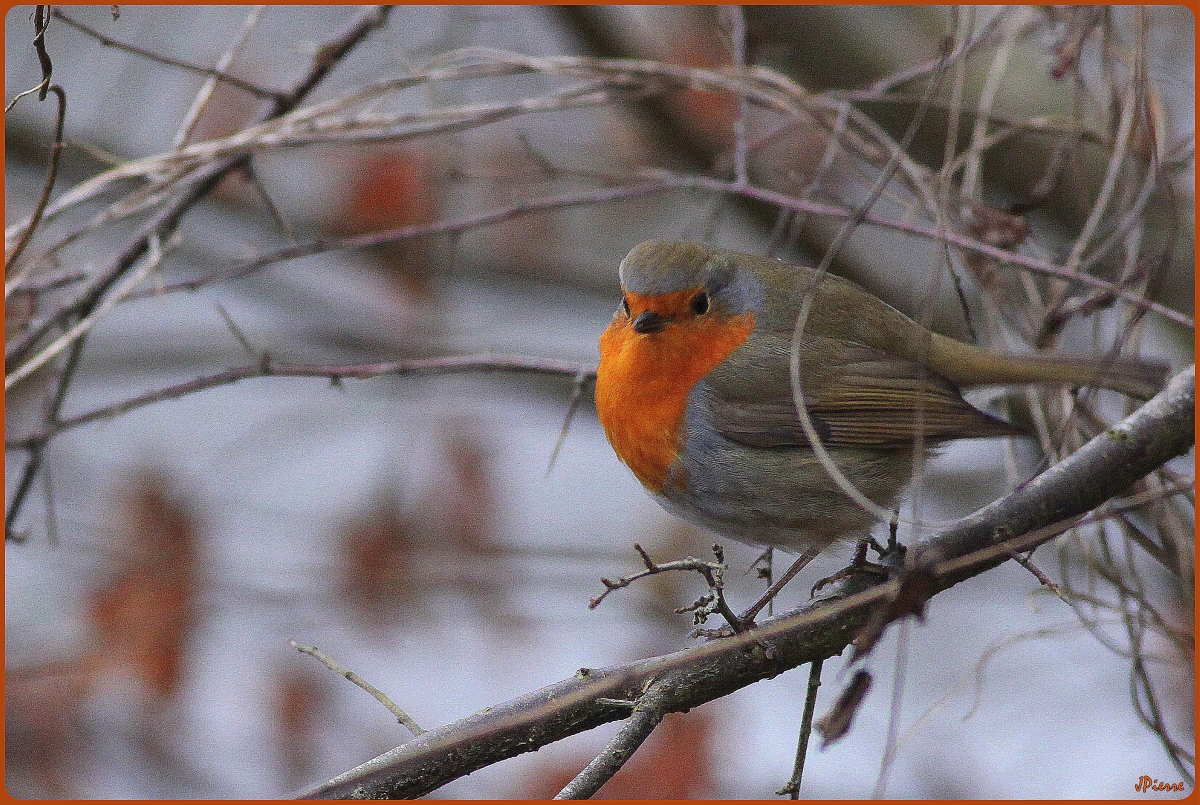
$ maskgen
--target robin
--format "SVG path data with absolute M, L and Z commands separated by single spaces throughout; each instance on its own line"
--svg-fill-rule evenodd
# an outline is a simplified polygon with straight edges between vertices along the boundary
M 619 266 L 623 300 L 601 340 L 595 395 L 600 420 L 617 455 L 664 508 L 715 533 L 749 543 L 779 547 L 811 556 L 839 540 L 866 536 L 874 518 L 840 489 L 818 460 L 797 417 L 789 370 L 794 327 L 805 294 L 815 296 L 803 332 L 799 361 L 802 392 L 808 414 L 824 447 L 849 481 L 871 500 L 890 509 L 911 477 L 914 444 L 919 436 L 928 450 L 949 439 L 1019 435 L 1023 431 L 968 404 L 959 389 L 985 385 L 1051 382 L 1104 387 L 1146 399 L 1161 386 L 1166 367 L 1135 361 L 1110 362 L 998 354 L 934 333 L 849 280 L 773 259 L 686 242 L 648 241 L 635 247 Z

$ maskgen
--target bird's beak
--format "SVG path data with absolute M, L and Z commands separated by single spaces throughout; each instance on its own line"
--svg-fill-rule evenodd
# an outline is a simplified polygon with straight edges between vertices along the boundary
M 659 332 L 669 325 L 673 320 L 673 316 L 665 316 L 650 309 L 639 314 L 632 323 L 632 327 L 635 332 L 643 334 Z

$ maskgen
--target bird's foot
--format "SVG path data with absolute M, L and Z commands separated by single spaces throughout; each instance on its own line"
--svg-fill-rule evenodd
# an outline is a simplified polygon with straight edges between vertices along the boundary
M 873 575 L 884 580 L 891 578 L 903 565 L 906 548 L 897 541 L 895 529 L 893 526 L 886 546 L 868 536 L 857 544 L 855 553 L 849 565 L 830 576 L 820 580 L 812 587 L 811 594 L 815 595 L 821 589 L 831 583 L 862 573 Z M 867 559 L 868 548 L 872 549 L 879 555 L 880 563 L 872 562 Z

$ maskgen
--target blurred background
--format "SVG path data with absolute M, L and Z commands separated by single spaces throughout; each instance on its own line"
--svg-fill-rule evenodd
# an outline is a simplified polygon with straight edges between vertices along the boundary
M 1194 20 L 1185 8 L 746 7 L 743 16 L 713 7 L 400 6 L 303 101 L 336 104 L 355 89 L 437 67 L 484 63 L 497 55 L 629 57 L 713 69 L 744 59 L 792 80 L 790 114 L 713 91 L 637 85 L 598 102 L 484 119 L 485 110 L 599 78 L 540 68 L 493 78 L 424 81 L 344 106 L 338 136 L 253 144 L 252 170 L 234 171 L 184 217 L 162 260 L 92 325 L 74 367 L 57 356 L 6 389 L 6 500 L 10 511 L 32 451 L 14 443 L 42 427 L 64 371 L 72 378 L 58 417 L 63 420 L 186 381 L 262 361 L 331 365 L 450 355 L 511 353 L 594 366 L 597 340 L 620 300 L 615 266 L 632 246 L 649 237 L 687 238 L 815 263 L 842 220 L 784 213 L 760 199 L 688 188 L 602 203 L 588 195 L 677 175 L 732 179 L 741 125 L 753 187 L 828 206 L 862 202 L 914 117 L 922 120 L 874 213 L 896 223 L 857 229 L 833 267 L 949 334 L 1006 348 L 1098 353 L 1118 342 L 1180 369 L 1193 361 L 1194 227 Z M 637 541 L 656 558 L 707 557 L 712 537 L 662 512 L 609 450 L 587 388 L 551 468 L 574 388 L 569 376 L 482 373 L 435 377 L 255 378 L 159 402 L 64 431 L 49 441 L 15 515 L 5 545 L 6 787 L 16 797 L 287 797 L 402 743 L 409 735 L 370 697 L 287 644 L 314 644 L 366 678 L 430 729 L 575 673 L 693 645 L 690 616 L 671 613 L 704 592 L 698 576 L 658 575 L 587 608 L 609 578 L 638 570 Z M 891 630 L 869 661 L 877 682 L 843 741 L 809 754 L 803 797 L 1129 797 L 1140 776 L 1181 782 L 1193 752 L 1193 502 L 1188 491 L 1114 526 L 1064 535 L 1033 557 L 1068 593 L 1068 605 L 1013 562 L 936 597 L 924 622 Z M 44 44 L 69 102 L 54 198 L 115 166 L 238 134 L 264 109 L 263 95 L 220 81 L 188 132 L 179 131 L 208 76 L 156 57 L 222 70 L 256 87 L 289 90 L 363 10 L 351 7 L 85 6 L 49 18 Z M 801 668 L 668 720 L 601 794 L 613 798 L 769 798 L 789 779 L 807 676 Z M 158 161 L 47 217 L 7 275 L 6 332 L 10 346 L 110 260 L 173 190 L 170 161 Z M 953 444 L 931 462 L 919 495 L 922 518 L 963 516 L 1039 468 L 1032 441 Z M 955 250 L 970 327 L 936 241 L 903 228 L 934 230 L 928 199 L 940 200 L 948 230 L 1115 281 L 1181 315 L 1134 317 L 1131 304 L 1057 290 L 1044 279 Z M 552 797 L 620 728 L 612 724 L 470 775 L 438 790 L 438 798 Z M 38 204 L 54 139 L 54 103 L 26 96 L 5 117 L 5 225 L 18 228 Z M 444 234 L 276 261 L 239 277 L 207 279 L 288 245 L 457 220 L 509 208 L 506 220 Z M 5 16 L 6 102 L 42 80 L 28 5 Z M 728 594 L 740 609 L 760 592 L 755 548 L 726 542 Z M 850 547 L 827 551 L 782 595 L 789 607 L 849 560 Z M 827 662 L 817 713 L 825 713 L 848 678 L 839 657 Z M 1025 404 L 1035 422 L 1065 410 L 1061 391 Z M 1099 395 L 1093 429 L 1124 414 L 1121 398 Z M 928 97 L 932 68 L 947 35 L 956 57 Z M 1191 487 L 1190 459 L 1148 483 Z M 522 216 L 518 206 L 559 197 L 579 200 Z M 975 403 L 1022 404 L 985 393 Z

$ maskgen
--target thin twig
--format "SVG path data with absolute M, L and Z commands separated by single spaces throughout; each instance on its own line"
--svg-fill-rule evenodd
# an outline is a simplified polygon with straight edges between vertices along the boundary
M 124 248 L 96 273 L 96 281 L 87 289 L 61 306 L 34 321 L 6 350 L 6 362 L 24 361 L 43 336 L 62 321 L 75 315 L 84 316 L 97 305 L 111 287 L 146 251 L 152 237 L 165 238 L 197 201 L 207 195 L 231 171 L 239 167 L 248 156 L 243 153 L 199 167 L 190 173 L 186 187 L 167 205 L 150 220 L 141 226 Z M 290 92 L 276 98 L 259 119 L 266 120 L 281 116 L 299 104 L 342 58 L 371 32 L 385 23 L 390 11 L 388 5 L 369 8 L 355 24 L 322 47 L 309 71 Z M 6 233 L 6 238 L 14 231 L 11 227 Z
M 872 799 L 883 799 L 898 749 L 899 723 L 904 685 L 908 668 L 907 662 L 910 631 L 910 622 L 906 619 L 900 625 L 893 671 L 893 684 L 891 693 L 885 746 L 877 778 L 872 793 Z
M 743 624 L 750 624 L 763 608 L 772 602 L 782 588 L 788 583 L 820 553 L 820 548 L 810 546 L 804 550 L 779 579 L 774 581 L 757 601 L 738 617 Z
M 10 294 L 37 294 L 42 293 L 86 280 L 89 276 L 87 272 L 74 269 L 68 269 L 49 274 L 40 275 L 32 279 L 26 279 L 13 287 Z
M 271 145 L 293 146 L 331 140 L 389 140 L 480 126 L 519 114 L 606 103 L 629 94 L 661 93 L 684 87 L 738 94 L 757 104 L 791 116 L 799 115 L 810 97 L 789 78 L 764 68 L 749 68 L 731 76 L 728 70 L 708 70 L 644 60 L 571 57 L 535 58 L 512 53 L 474 48 L 449 53 L 424 68 L 402 78 L 384 80 L 318 104 L 266 117 L 232 135 L 125 164 L 83 183 L 60 197 L 46 214 L 51 218 L 66 208 L 94 196 L 109 184 L 120 179 L 161 174 L 184 160 L 193 165 Z M 440 81 L 455 81 L 520 74 L 541 73 L 585 79 L 586 83 L 511 104 L 476 104 L 401 115 L 348 114 L 354 108 L 408 88 Z M 292 109 L 294 92 L 276 102 Z M 25 225 L 19 222 L 6 230 L 6 240 Z M 330 47 L 319 49 L 317 63 L 327 58 Z M 905 171 L 916 165 L 906 160 Z
M 20 439 L 6 442 L 6 449 L 31 449 L 60 433 L 97 421 L 106 420 L 151 404 L 192 394 L 253 378 L 270 377 L 304 377 L 328 379 L 332 383 L 339 383 L 346 379 L 364 380 L 383 375 L 403 376 L 408 375 L 422 376 L 477 372 L 529 373 L 575 378 L 581 375 L 590 380 L 594 378 L 595 366 L 552 360 L 509 355 L 469 355 L 357 364 L 276 364 L 269 360 L 200 377 L 141 395 L 64 419 Z
M 241 329 L 236 323 L 223 304 L 215 301 L 214 305 L 222 318 L 226 326 L 247 355 L 253 359 L 261 360 L 261 351 L 252 345 Z
M 52 478 L 53 474 L 48 467 L 42 474 L 43 484 L 43 492 L 46 502 L 46 525 L 47 543 L 52 548 L 58 547 L 60 543 L 57 512 Z
M 391 113 L 365 112 L 348 113 L 344 107 L 365 102 L 374 92 L 366 90 L 247 126 L 226 137 L 193 143 L 161 154 L 125 162 L 81 183 L 60 196 L 45 214 L 52 219 L 73 206 L 94 198 L 119 181 L 137 178 L 158 183 L 159 177 L 181 177 L 207 163 L 231 157 L 243 158 L 257 151 L 317 145 L 325 143 L 363 143 L 392 142 L 458 132 L 496 123 L 521 115 L 605 105 L 631 91 L 621 86 L 609 87 L 598 79 L 512 102 L 475 103 L 426 111 Z M 5 230 L 9 240 L 26 225 L 21 221 Z M 386 84 L 421 84 L 418 79 L 408 78 Z M 479 73 L 477 69 L 460 68 L 467 74 Z
M 1126 154 L 1129 147 L 1137 110 L 1139 96 L 1136 83 L 1131 82 L 1122 103 L 1115 144 L 1110 157 L 1103 182 L 1090 209 L 1089 214 L 1063 265 L 1064 270 L 1071 273 L 1078 272 L 1084 250 L 1089 246 L 1114 193 L 1119 172 L 1124 167 Z M 1066 290 L 1066 286 L 1058 283 L 1049 290 L 1046 306 L 1045 320 L 1035 342 L 1039 347 L 1049 343 L 1050 337 L 1058 332 L 1058 328 L 1052 326 Z M 1154 166 L 1150 167 L 1150 176 L 1154 174 Z
M 64 14 L 56 7 L 52 12 L 52 16 L 95 39 L 103 46 L 116 48 L 170 66 L 209 76 L 214 79 L 230 84 L 256 96 L 278 100 L 286 97 L 287 93 L 262 87 L 252 83 L 227 74 L 220 70 L 188 62 L 115 40 Z
M 49 437 L 31 443 L 27 448 L 30 454 L 5 514 L 5 541 L 19 541 L 14 529 L 14 524 L 42 464 Z M 57 426 L 59 414 L 65 401 L 70 384 L 75 375 L 86 340 L 86 336 L 73 342 L 51 396 L 45 417 L 47 430 Z
M 42 72 L 42 80 L 40 84 L 39 101 L 45 100 L 48 87 L 53 74 L 52 60 L 45 46 L 45 35 L 49 22 L 46 13 L 52 8 L 48 5 L 40 4 L 35 6 L 34 17 L 35 34 L 33 45 L 37 54 Z
M 292 259 L 343 250 L 373 247 L 410 239 L 463 232 L 508 221 L 526 215 L 570 207 L 617 202 L 662 193 L 699 189 L 742 196 L 786 209 L 839 220 L 853 218 L 854 211 L 845 207 L 798 199 L 783 193 L 755 186 L 739 187 L 732 182 L 700 176 L 677 175 L 659 171 L 657 178 L 634 185 L 603 188 L 516 204 L 493 210 L 429 224 L 408 226 L 339 239 L 314 241 L 288 246 L 197 279 L 166 285 L 160 290 L 165 293 L 181 290 L 192 291 L 211 283 L 242 277 L 273 264 Z M 950 230 L 942 236 L 944 240 L 961 249 L 986 256 L 1013 270 L 1022 269 L 1041 275 L 1058 278 L 1113 294 L 1140 308 L 1152 311 L 1186 327 L 1194 327 L 1194 321 L 1184 314 L 1146 298 L 1120 285 L 1086 274 L 1071 274 L 1050 263 L 1000 248 Z M 935 228 L 868 212 L 862 222 L 937 241 L 939 235 Z
M 810 671 L 796 754 L 792 776 L 784 787 L 775 793 L 779 796 L 788 795 L 790 799 L 798 799 L 806 761 L 807 749 L 810 741 L 817 694 L 821 683 L 823 659 L 819 658 L 812 661 Z
M 341 98 L 296 112 L 286 121 L 275 121 L 272 126 L 307 126 L 315 123 L 317 119 L 379 95 L 419 83 L 458 77 L 511 74 L 522 72 L 544 72 L 553 74 L 598 76 L 616 88 L 630 88 L 632 81 L 669 80 L 681 85 L 730 92 L 790 115 L 799 114 L 805 104 L 815 110 L 829 105 L 829 100 L 810 96 L 781 76 L 761 68 L 750 68 L 736 78 L 721 73 L 639 60 L 569 58 L 539 59 L 510 54 L 474 50 L 450 54 L 437 65 L 428 67 L 419 75 L 381 83 Z M 928 209 L 936 214 L 936 200 L 927 191 L 924 180 L 928 172 L 917 165 L 872 121 L 856 110 L 850 110 L 853 120 L 889 154 L 921 195 Z M 259 134 L 251 127 L 235 136 L 241 144 L 229 139 L 200 145 L 203 149 L 244 148 Z M 473 111 L 465 108 L 460 112 L 435 110 L 426 116 L 467 115 L 463 122 L 471 126 L 481 125 L 492 119 L 478 107 Z M 385 125 L 360 116 L 354 126 Z M 723 192 L 750 191 L 755 189 L 739 187 L 737 182 L 729 182 L 730 188 Z M 211 158 L 221 151 L 194 152 L 189 159 L 200 159 L 203 152 Z M 371 137 L 394 137 L 394 131 L 375 132 Z M 589 102 L 608 102 L 602 94 L 589 97 Z M 843 115 L 848 109 L 843 102 L 833 105 Z M 917 227 L 918 233 L 936 238 L 937 232 L 926 232 Z M 959 239 L 951 239 L 957 245 L 973 248 Z M 1080 282 L 1093 283 L 1098 281 L 1091 277 Z M 879 223 L 868 216 L 863 222 Z M 1017 264 L 1028 264 L 1018 256 Z M 744 192 L 750 198 L 754 193 Z
M 570 426 L 581 402 L 583 389 L 588 381 L 592 376 L 589 371 L 581 370 L 576 376 L 566 414 L 560 432 L 548 461 L 545 477 L 549 478 L 551 471 L 564 443 Z
M 72 343 L 80 338 L 90 330 L 97 320 L 120 302 L 153 271 L 159 267 L 169 248 L 177 245 L 177 239 L 163 247 L 157 237 L 151 237 L 146 258 L 138 269 L 127 274 L 113 287 L 112 293 L 60 336 L 34 356 L 6 374 L 5 383 L 6 391 L 34 372 Z
M 804 329 L 816 297 L 816 283 L 820 282 L 853 232 L 867 217 L 900 165 L 928 110 L 928 106 L 923 103 L 918 107 L 903 136 L 865 198 L 854 210 L 838 231 L 833 240 L 825 249 L 821 260 L 815 269 L 815 278 L 804 291 L 801 305 L 795 319 L 790 348 L 789 363 L 789 378 L 798 420 L 821 467 L 845 495 L 864 511 L 883 521 L 888 520 L 892 513 L 868 498 L 846 476 L 829 454 L 817 432 L 807 408 L 802 387 L 800 360 Z M 930 98 L 936 95 L 945 72 L 944 68 L 937 71 L 927 87 L 925 95 Z M 943 40 L 942 62 L 949 56 L 948 42 Z M 939 243 L 946 233 L 939 233 Z M 935 216 L 937 207 L 935 201 L 933 206 Z
M 966 41 L 962 41 L 947 58 L 938 57 L 916 66 L 898 71 L 875 81 L 863 90 L 856 91 L 854 97 L 846 98 L 850 100 L 877 99 L 885 96 L 897 85 L 923 77 L 940 69 L 947 64 L 960 64 L 967 56 L 981 45 L 991 41 L 999 23 L 1006 20 L 1010 9 L 999 9 L 984 26 L 977 35 Z
M 20 100 L 34 94 L 40 94 L 49 86 L 43 83 L 39 84 L 26 90 L 20 92 L 16 95 L 5 106 L 4 110 L 5 114 L 11 111 Z
M 193 167 L 165 169 L 163 173 L 148 178 L 146 182 L 107 206 L 85 221 L 47 246 L 45 253 L 48 257 L 57 254 L 84 236 L 109 224 L 129 218 L 140 213 L 160 207 L 191 180 L 200 175 L 201 171 Z M 79 189 L 79 185 L 61 194 L 47 209 L 44 220 L 49 221 L 57 210 L 61 211 L 63 202 Z M 23 223 L 9 229 L 9 233 L 22 231 Z
M 1124 164 L 1137 114 L 1139 95 L 1136 82 L 1131 82 L 1128 92 L 1122 101 L 1122 109 L 1117 131 L 1115 144 L 1107 166 L 1104 179 L 1087 218 L 1064 264 L 1064 268 L 1069 271 L 1075 271 L 1084 251 L 1098 228 L 1115 189 L 1118 175 Z
M 151 248 L 151 243 L 167 240 L 185 213 L 200 199 L 207 195 L 228 172 L 238 167 L 245 158 L 237 157 L 216 162 L 198 169 L 189 177 L 190 183 L 166 206 L 140 228 L 122 250 L 94 274 L 94 282 L 75 296 L 72 300 L 33 322 L 6 352 L 6 362 L 18 363 L 26 360 L 42 339 L 56 327 L 86 318 L 104 303 L 104 297 Z M 261 119 L 280 116 L 293 108 L 356 46 L 372 31 L 386 23 L 391 7 L 377 6 L 365 11 L 355 24 L 323 46 L 311 68 L 289 94 L 275 97 Z M 40 466 L 48 440 L 58 428 L 57 416 L 84 343 L 81 337 L 69 341 L 70 353 L 43 430 L 48 436 L 29 445 L 30 455 L 13 498 L 5 513 L 6 540 L 13 537 L 13 525 Z M 23 225 L 26 231 L 31 230 L 32 218 Z
M 355 672 L 342 665 L 332 658 L 314 646 L 303 645 L 294 640 L 289 640 L 289 645 L 301 652 L 315 658 L 328 668 L 364 690 L 387 708 L 397 719 L 399 723 L 409 729 L 415 737 L 425 732 L 408 714 L 381 691 L 372 685 Z
M 1015 252 L 999 248 L 953 231 L 947 231 L 943 236 L 945 240 L 956 247 L 994 259 L 1007 268 L 1022 269 L 1041 275 L 1060 279 L 1110 292 L 1140 308 L 1153 311 L 1189 329 L 1196 327 L 1194 319 L 1180 312 L 1148 299 L 1117 284 L 1086 274 L 1073 274 L 1055 265 Z M 854 218 L 854 211 L 847 208 L 811 202 L 800 202 L 783 193 L 759 187 L 737 188 L 728 182 L 704 177 L 696 177 L 691 180 L 692 185 L 747 197 L 788 208 L 837 219 Z M 937 230 L 911 222 L 868 213 L 862 217 L 862 222 L 885 227 L 900 232 L 938 240 Z
M 299 244 L 299 237 L 294 226 L 287 220 L 262 183 L 253 163 L 249 163 L 243 173 L 263 203 L 274 222 L 292 244 Z
M 313 241 L 288 246 L 196 279 L 163 286 L 164 293 L 180 290 L 193 291 L 211 283 L 239 278 L 279 262 L 336 251 L 374 247 L 412 239 L 441 235 L 453 235 L 501 223 L 527 215 L 559 209 L 628 200 L 676 189 L 683 189 L 684 185 L 653 181 L 630 186 L 607 188 L 522 202 L 494 210 L 426 224 L 413 225 L 337 239 Z
M 1053 593 L 1061 600 L 1065 603 L 1070 604 L 1061 587 L 1051 579 L 1033 563 L 1029 556 L 1013 551 L 1010 557 L 1016 561 L 1032 573 L 1039 582 Z
M 742 94 L 738 99 L 738 112 L 733 122 L 734 146 L 734 180 L 737 185 L 748 185 L 747 154 L 747 119 L 749 112 L 749 102 Z M 730 33 L 732 41 L 732 64 L 735 69 L 746 68 L 746 24 L 744 11 L 741 5 L 735 5 L 725 7 L 730 19 Z
M 660 679 L 652 683 L 638 699 L 625 725 L 611 741 L 601 754 L 595 758 L 566 786 L 555 796 L 555 800 L 578 799 L 590 799 L 627 762 L 662 720 L 668 711 L 665 706 L 665 683 Z
M 813 173 L 812 177 L 803 190 L 800 199 L 806 201 L 810 199 L 822 185 L 832 170 L 837 156 L 844 148 L 850 109 L 849 102 L 839 106 L 834 123 L 829 132 L 821 159 Z M 807 216 L 793 214 L 789 225 L 795 237 L 805 224 Z
M 601 581 L 607 589 L 589 602 L 589 609 L 595 609 L 610 593 L 628 586 L 639 579 L 664 572 L 679 571 L 696 571 L 704 577 L 709 587 L 709 592 L 692 605 L 674 610 L 678 614 L 691 611 L 695 613 L 695 624 L 703 623 L 708 615 L 718 612 L 725 618 L 733 632 L 743 632 L 744 627 L 741 621 L 728 606 L 723 593 L 724 554 L 720 545 L 714 544 L 712 549 L 716 557 L 716 562 L 707 562 L 690 557 L 663 563 L 656 563 L 639 543 L 634 543 L 634 547 L 642 559 L 645 569 L 613 581 L 603 576 Z
M 953 62 L 954 71 L 948 104 L 948 127 L 943 146 L 943 167 L 938 176 L 938 212 L 936 222 L 939 233 L 939 255 L 951 277 L 968 332 L 970 343 L 978 344 L 978 338 L 961 278 L 956 270 L 950 248 L 944 237 L 951 215 L 950 200 L 953 173 L 950 168 L 958 149 L 959 128 L 967 64 L 965 58 Z M 976 17 L 973 7 L 954 6 L 952 10 L 952 33 L 955 37 L 955 41 L 961 44 L 969 33 Z M 963 35 L 961 19 L 965 15 L 967 19 L 967 34 Z M 932 304 L 932 288 L 926 302 Z M 924 314 L 930 310 L 927 305 L 922 308 Z M 927 321 L 921 323 L 928 326 Z
M 10 267 L 15 263 L 30 241 L 42 218 L 47 206 L 57 178 L 62 149 L 66 107 L 66 98 L 65 91 L 58 84 L 48 85 L 47 90 L 54 93 L 57 99 L 57 108 L 54 141 L 51 147 L 50 163 L 41 194 L 27 225 L 15 247 L 6 257 L 5 266 L 6 276 Z M 23 272 L 19 272 L 12 280 L 6 280 L 5 289 L 7 299 L 11 287 L 25 279 L 31 269 L 27 267 Z
M 1029 21 L 1029 10 L 1019 7 L 1013 13 L 1013 19 L 1009 21 L 1000 44 L 996 50 L 977 103 L 975 125 L 971 135 L 971 144 L 966 151 L 969 155 L 960 188 L 960 194 L 967 198 L 978 198 L 980 178 L 982 174 L 982 150 L 980 145 L 986 136 L 991 112 L 1003 76 L 1006 70 L 1019 37 Z
M 214 68 L 214 72 L 205 82 L 194 99 L 192 104 L 181 123 L 172 143 L 173 147 L 179 148 L 187 141 L 200 117 L 211 98 L 219 80 L 218 75 L 224 75 L 234 58 L 244 45 L 249 35 L 257 24 L 265 6 L 260 5 L 252 8 L 242 26 L 239 36 L 231 46 L 224 52 Z

